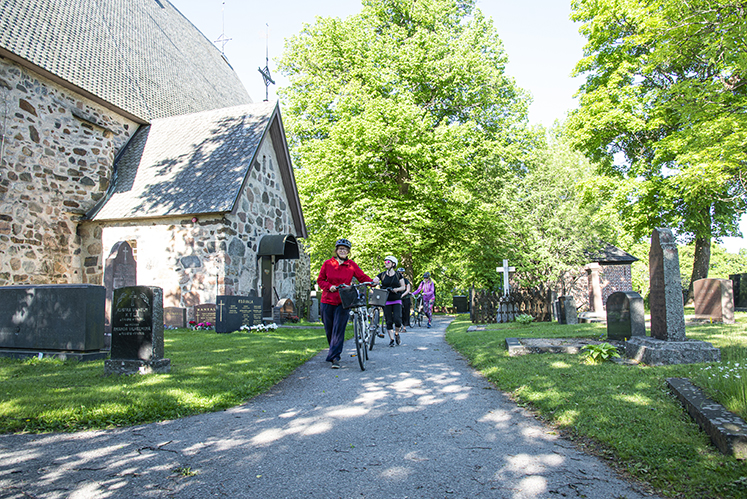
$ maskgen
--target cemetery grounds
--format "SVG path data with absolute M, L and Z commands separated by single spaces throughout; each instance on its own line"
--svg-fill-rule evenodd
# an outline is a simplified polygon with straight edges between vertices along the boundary
M 601 457 L 621 473 L 651 487 L 652 491 L 667 497 L 700 498 L 734 498 L 747 496 L 747 463 L 720 454 L 668 390 L 664 380 L 669 377 L 687 377 L 697 382 L 706 378 L 718 365 L 677 365 L 656 367 L 607 363 L 590 365 L 577 355 L 547 354 L 508 357 L 506 337 L 563 338 L 599 338 L 607 335 L 604 324 L 559 325 L 555 323 L 490 324 L 485 331 L 466 331 L 471 324 L 466 316 L 458 315 L 447 331 L 446 340 L 490 380 L 545 423 L 587 451 Z M 173 365 L 171 373 L 127 376 L 105 376 L 102 361 L 83 362 L 33 358 L 25 360 L 0 359 L 0 432 L 69 432 L 134 425 L 171 419 L 233 407 L 265 391 L 327 346 L 323 329 L 313 328 L 281 328 L 264 332 L 241 331 L 229 334 L 183 329 L 165 331 L 165 350 Z M 688 338 L 708 341 L 722 349 L 722 365 L 730 365 L 730 376 L 747 376 L 747 313 L 737 313 L 735 325 L 711 324 L 687 325 Z M 745 408 L 737 402 L 735 407 L 745 418 Z

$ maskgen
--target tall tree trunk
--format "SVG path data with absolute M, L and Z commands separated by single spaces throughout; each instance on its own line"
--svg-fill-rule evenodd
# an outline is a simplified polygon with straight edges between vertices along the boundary
M 693 285 L 694 281 L 708 277 L 708 272 L 710 263 L 711 247 L 711 239 L 710 235 L 705 237 L 697 238 L 695 248 L 693 269 L 690 282 L 685 301 L 685 305 L 689 303 L 694 299 Z

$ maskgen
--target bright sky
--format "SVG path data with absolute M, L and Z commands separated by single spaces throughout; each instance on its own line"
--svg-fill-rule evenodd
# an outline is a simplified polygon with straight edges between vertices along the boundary
M 534 99 L 529 112 L 529 122 L 549 127 L 557 120 L 562 120 L 568 110 L 576 106 L 574 95 L 582 81 L 570 77 L 576 63 L 581 57 L 585 40 L 578 32 L 579 26 L 570 21 L 570 0 L 477 0 L 477 6 L 486 16 L 492 18 L 509 59 L 507 71 Z M 288 82 L 277 70 L 275 60 L 281 56 L 286 39 L 300 32 L 304 24 L 313 24 L 317 16 L 344 18 L 359 12 L 361 8 L 360 0 L 276 0 L 272 1 L 226 0 L 169 0 L 209 39 L 216 42 L 223 32 L 229 40 L 225 45 L 225 54 L 254 101 L 258 102 L 265 99 L 265 86 L 258 69 L 265 66 L 267 34 L 269 28 L 269 69 L 278 86 L 284 86 Z M 741 246 L 747 248 L 745 238 L 727 238 L 724 245 L 728 251 L 737 252 Z M 269 100 L 276 99 L 276 86 L 269 85 Z M 747 235 L 747 217 L 742 217 L 741 232 Z

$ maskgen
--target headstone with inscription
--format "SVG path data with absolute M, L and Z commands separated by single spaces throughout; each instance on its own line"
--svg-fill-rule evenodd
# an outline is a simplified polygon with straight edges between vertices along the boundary
M 187 313 L 186 315 L 187 309 L 186 308 L 178 307 L 164 307 L 163 312 L 164 310 L 164 326 L 174 327 L 179 328 L 185 328 L 187 325 Z
M 319 302 L 318 298 L 312 296 L 311 301 L 311 305 L 309 308 L 308 320 L 311 322 L 319 322 Z
M 131 374 L 166 373 L 170 371 L 170 359 L 164 359 L 163 292 L 160 287 L 138 286 L 115 288 L 112 305 L 112 335 L 111 358 L 105 361 L 105 374 Z
M 238 330 L 243 326 L 252 326 L 262 323 L 262 297 L 226 295 L 219 295 L 217 298 L 216 308 L 215 331 L 218 333 L 230 333 Z
M 137 285 L 137 265 L 133 256 L 133 252 L 129 243 L 125 241 L 120 241 L 113 246 L 105 262 L 104 269 L 104 286 L 106 289 L 106 300 L 105 333 L 110 336 L 111 334 L 111 305 L 113 297 L 113 290 L 121 287 Z
M 84 284 L 65 284 L 63 285 L 34 285 L 0 286 L 0 355 L 19 358 L 23 357 L 36 356 L 40 353 L 64 359 L 93 360 L 106 358 L 104 338 L 105 290 L 103 286 Z
M 695 340 L 688 340 L 685 335 L 683 296 L 680 275 L 678 252 L 674 236 L 670 229 L 658 228 L 653 231 L 649 256 L 650 290 L 649 299 L 651 318 L 651 337 L 641 336 L 634 336 L 625 343 L 625 355 L 648 365 L 660 365 L 711 362 L 720 362 L 720 350 L 709 343 Z
M 196 324 L 208 324 L 215 325 L 216 321 L 216 304 L 198 304 L 193 307 L 194 316 L 194 320 Z
M 743 273 L 739 274 L 730 274 L 729 278 L 732 282 L 732 286 L 734 301 L 734 305 L 735 309 L 747 309 L 747 273 Z
M 626 340 L 635 336 L 646 336 L 645 315 L 643 298 L 638 293 L 630 291 L 619 291 L 611 294 L 608 298 L 606 306 L 607 332 L 607 338 L 611 340 Z
M 693 284 L 694 296 L 695 319 L 722 322 L 728 324 L 734 324 L 734 302 L 732 288 L 732 281 L 728 279 L 721 279 L 708 278 L 696 280 Z

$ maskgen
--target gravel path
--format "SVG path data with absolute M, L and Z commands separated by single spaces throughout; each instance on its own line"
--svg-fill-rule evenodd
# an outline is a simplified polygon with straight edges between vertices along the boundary
M 46 435 L 0 435 L 0 498 L 176 497 L 181 499 L 214 497 L 281 498 L 615 498 L 649 497 L 615 475 L 603 462 L 576 450 L 572 444 L 555 435 L 475 372 L 443 339 L 450 318 L 437 317 L 433 329 L 413 328 L 402 336 L 402 346 L 390 349 L 382 338 L 371 353 L 367 371 L 360 372 L 351 341 L 346 342 L 340 370 L 330 370 L 323 351 L 269 391 L 243 405 L 225 411 L 118 430 Z

